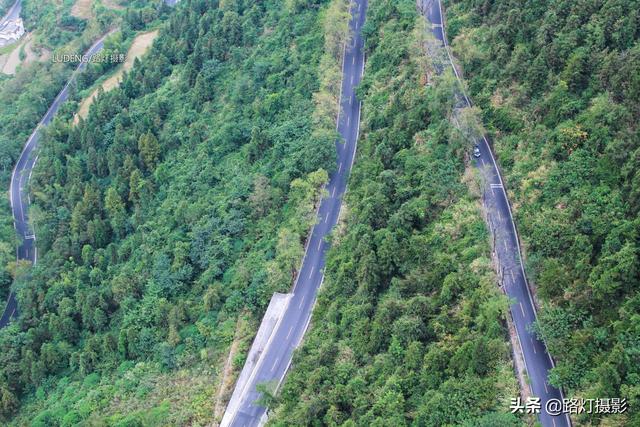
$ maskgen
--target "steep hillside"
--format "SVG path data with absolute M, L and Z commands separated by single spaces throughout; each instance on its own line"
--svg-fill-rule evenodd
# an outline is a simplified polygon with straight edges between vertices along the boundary
M 15 262 L 16 237 L 9 202 L 8 188 L 13 168 L 25 143 L 36 126 L 68 79 L 77 64 L 71 63 L 61 63 L 49 60 L 22 65 L 14 76 L 6 76 L 0 73 L 0 97 L 2 104 L 0 111 L 0 188 L 4 189 L 0 198 L 0 300 L 5 301 L 16 269 Z M 122 32 L 116 37 L 110 38 L 106 44 L 106 52 L 126 51 L 127 44 L 134 35 L 134 30 L 142 29 L 147 25 L 136 17 L 141 9 L 132 9 L 130 16 L 124 18 L 102 15 L 100 22 L 85 28 L 69 28 L 65 22 L 55 19 L 59 15 L 67 12 L 66 6 L 52 0 L 39 1 L 36 8 L 31 5 L 36 2 L 26 1 L 23 15 L 29 21 L 28 28 L 31 32 L 29 44 L 32 49 L 37 45 L 47 49 L 53 49 L 57 53 L 73 53 L 84 52 L 100 35 L 105 33 L 110 26 L 122 27 Z M 96 79 L 117 64 L 104 63 L 90 67 L 90 72 L 83 76 L 79 83 L 79 90 L 92 85 Z M 167 10 L 157 10 L 148 16 L 148 25 L 158 24 L 166 15 Z M 55 33 L 57 37 L 49 37 L 50 33 Z
M 471 172 L 465 173 L 464 155 L 468 150 L 467 140 L 450 126 L 452 88 L 450 75 L 437 79 L 427 88 L 426 57 L 421 43 L 426 29 L 412 0 L 372 0 L 365 28 L 368 63 L 360 91 L 363 101 L 362 135 L 346 201 L 344 221 L 334 237 L 334 247 L 329 251 L 326 275 L 310 328 L 281 394 L 271 404 L 274 408 L 273 425 L 310 425 L 387 426 L 419 425 L 516 426 L 523 422 L 509 412 L 509 399 L 519 394 L 511 362 L 504 319 L 509 304 L 498 289 L 490 259 L 489 242 L 477 199 L 469 190 L 476 187 Z
M 35 269 L 20 271 L 15 284 L 22 314 L 19 323 L 0 332 L 0 410 L 17 425 L 75 425 L 83 423 L 201 425 L 212 421 L 216 384 L 240 315 L 255 323 L 274 291 L 287 291 L 302 254 L 304 240 L 320 189 L 335 161 L 333 144 L 336 133 L 323 127 L 325 112 L 321 108 L 319 69 L 326 45 L 321 18 L 326 12 L 324 1 L 263 2 L 195 0 L 181 2 L 143 60 L 136 61 L 121 86 L 99 96 L 78 126 L 72 126 L 73 109 L 71 104 L 49 128 L 33 179 L 32 208 L 41 256 Z
M 495 136 L 495 147 L 515 202 L 517 220 L 526 249 L 528 266 L 542 306 L 539 328 L 558 364 L 551 374 L 552 383 L 567 389 L 570 396 L 581 398 L 626 398 L 630 409 L 627 416 L 581 415 L 577 421 L 608 425 L 640 425 L 640 215 L 640 134 L 638 129 L 640 89 L 640 30 L 638 1 L 517 1 L 485 2 L 450 0 L 447 12 L 449 33 L 467 76 L 471 93 L 484 112 L 484 119 Z

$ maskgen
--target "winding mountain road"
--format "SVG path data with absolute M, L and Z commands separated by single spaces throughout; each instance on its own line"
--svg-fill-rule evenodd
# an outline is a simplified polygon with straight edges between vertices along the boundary
M 37 150 L 41 136 L 42 129 L 50 123 L 62 104 L 68 99 L 70 87 L 77 73 L 81 71 L 86 67 L 86 63 L 81 62 L 76 69 L 67 83 L 55 99 L 27 141 L 13 170 L 9 192 L 15 228 L 21 242 L 17 249 L 17 260 L 30 262 L 35 265 L 37 261 L 37 250 L 35 233 L 29 221 L 28 212 L 30 200 L 28 187 L 33 169 L 37 161 Z M 18 306 L 14 291 L 9 294 L 7 303 L 0 320 L 0 328 L 5 327 L 18 313 Z M 87 56 L 95 55 L 102 50 L 105 38 L 112 33 L 107 33 L 92 45 L 86 52 Z
M 548 371 L 555 366 L 544 342 L 539 340 L 531 328 L 536 319 L 536 311 L 524 269 L 517 231 L 503 181 L 486 135 L 482 135 L 476 142 L 480 149 L 480 155 L 475 162 L 475 166 L 479 169 L 485 182 L 483 198 L 488 223 L 493 240 L 494 252 L 499 265 L 499 278 L 504 291 L 512 302 L 510 309 L 525 363 L 530 383 L 531 395 L 540 398 L 541 410 L 539 416 L 541 424 L 546 427 L 555 427 L 572 426 L 568 415 L 547 411 L 547 402 L 562 402 L 563 396 L 562 391 L 548 384 Z M 436 39 L 440 40 L 447 51 L 447 56 L 462 89 L 459 107 L 471 107 L 472 103 L 464 91 L 461 78 L 453 63 L 446 36 L 441 0 L 422 0 L 422 9 L 431 24 L 432 32 Z
M 83 70 L 87 64 L 81 61 L 65 86 L 57 96 L 27 141 L 13 171 L 9 190 L 12 212 L 14 220 L 14 226 L 21 242 L 17 249 L 17 260 L 27 261 L 35 265 L 37 261 L 36 235 L 29 222 L 28 209 L 30 202 L 28 188 L 31 175 L 37 159 L 37 150 L 42 128 L 48 125 L 52 120 L 62 104 L 68 99 L 70 87 L 77 73 Z M 7 303 L 0 319 L 0 328 L 7 326 L 11 320 L 18 315 L 18 307 L 15 295 L 11 290 Z M 19 16 L 21 9 L 21 0 L 17 0 L 0 22 L 0 28 L 10 20 L 15 19 Z M 101 37 L 86 51 L 85 56 L 89 57 L 98 53 L 103 49 L 105 39 L 116 30 L 112 30 Z M 174 6 L 181 0 L 165 0 L 166 5 Z
M 0 21 L 0 31 L 5 28 L 9 21 L 14 21 L 19 17 L 21 10 L 21 0 L 17 0 L 7 12 L 4 17 Z
M 340 103 L 341 103 L 337 128 L 344 141 L 336 142 L 338 168 L 331 176 L 326 188 L 328 195 L 321 202 L 317 216 L 317 221 L 307 243 L 307 248 L 296 281 L 291 299 L 267 346 L 260 356 L 253 374 L 241 392 L 239 409 L 225 413 L 221 426 L 233 426 L 244 427 L 261 425 L 266 418 L 266 409 L 255 402 L 260 398 L 260 393 L 256 389 L 256 385 L 274 381 L 280 384 L 288 371 L 295 348 L 300 344 L 310 321 L 318 290 L 324 279 L 325 253 L 329 246 L 324 239 L 337 223 L 349 175 L 354 161 L 359 130 L 361 104 L 355 94 L 355 89 L 361 80 L 364 68 L 364 42 L 361 32 L 365 19 L 368 2 L 364 0 L 353 0 L 349 25 L 353 36 L 351 43 L 345 46 Z

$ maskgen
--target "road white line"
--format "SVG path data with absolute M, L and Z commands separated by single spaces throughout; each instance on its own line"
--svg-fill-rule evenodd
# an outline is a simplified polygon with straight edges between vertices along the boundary
M 522 302 L 519 303 L 523 317 L 527 317 L 525 315 L 525 313 Z
M 320 238 L 318 244 L 317 249 L 320 250 L 323 240 L 324 239 Z
M 507 241 L 505 240 L 503 241 L 504 247 L 506 252 L 509 252 L 508 245 L 507 246 Z
M 308 277 L 310 279 L 312 277 L 315 267 L 316 266 L 312 266 L 311 271 Z
M 535 348 L 535 344 L 533 340 L 533 338 L 531 338 L 531 342 L 534 353 L 535 354 L 537 354 L 537 352 Z
M 356 60 L 355 54 L 352 58 L 352 65 L 355 65 L 355 58 Z
M 549 392 L 547 386 L 546 381 L 544 381 L 543 384 L 545 391 L 548 395 Z
M 329 219 L 329 213 L 327 213 L 326 217 L 324 222 L 327 223 Z
M 299 305 L 299 308 L 301 308 L 304 302 L 306 296 L 304 295 L 303 294 L 301 301 Z
M 455 66 L 447 40 L 446 29 L 441 20 L 444 44 L 446 52 L 456 78 L 460 84 L 462 93 L 468 106 L 472 106 L 464 88 L 463 83 Z M 509 212 L 509 217 L 514 235 L 516 238 L 516 249 L 518 254 L 519 260 L 523 260 L 517 230 L 512 217 L 511 207 L 504 187 L 502 190 L 506 200 Z M 523 263 L 520 261 L 519 263 L 525 284 L 526 291 L 531 304 L 534 315 L 537 317 L 536 308 L 532 297 Z M 503 182 L 493 154 L 490 149 L 489 143 L 484 133 L 482 137 L 486 148 L 489 154 L 499 181 Z M 555 368 L 555 362 L 548 352 L 545 344 L 545 351 L 552 366 Z M 438 6 L 441 18 L 444 15 L 441 0 L 438 0 Z M 568 414 L 564 413 L 567 425 L 571 426 L 572 424 Z M 530 372 L 525 358 L 525 369 Z M 559 389 L 561 398 L 565 398 L 561 389 Z M 555 418 L 552 418 L 554 426 L 555 426 Z M 521 338 L 516 334 L 519 342 Z M 530 383 L 529 388 L 532 388 Z
M 509 271 L 513 282 L 514 284 L 516 281 L 515 276 L 513 272 L 513 270 L 511 270 Z
M 277 357 L 271 369 L 271 373 L 272 372 L 274 371 L 279 360 Z
M 339 165 L 339 168 L 338 173 L 340 173 L 342 169 L 343 165 L 342 161 Z
M 351 76 L 351 82 L 350 80 L 352 87 L 354 83 L 354 81 L 355 76 L 353 73 Z
M 332 196 L 330 197 L 334 198 L 335 196 L 336 187 L 335 185 L 332 192 Z
M 350 127 L 350 116 L 348 116 L 347 125 L 347 127 Z
M 291 326 L 286 337 L 287 341 L 288 340 L 293 330 L 294 326 Z
M 502 217 L 499 209 L 496 211 L 498 216 L 499 221 L 502 221 Z

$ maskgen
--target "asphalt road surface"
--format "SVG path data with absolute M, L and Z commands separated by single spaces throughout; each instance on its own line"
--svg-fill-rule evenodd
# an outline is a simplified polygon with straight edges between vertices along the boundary
M 493 240 L 494 252 L 499 264 L 499 278 L 505 292 L 512 302 L 510 309 L 524 357 L 533 396 L 539 397 L 541 404 L 540 422 L 544 426 L 558 427 L 571 425 L 568 416 L 564 414 L 556 415 L 545 410 L 548 400 L 557 399 L 561 402 L 563 397 L 562 391 L 548 384 L 548 372 L 555 365 L 547 350 L 545 343 L 539 340 L 531 330 L 532 323 L 536 320 L 536 311 L 523 267 L 518 237 L 501 175 L 498 168 L 487 137 L 483 135 L 477 142 L 481 154 L 474 163 L 480 169 L 484 183 L 483 199 Z M 442 17 L 443 11 L 440 0 L 423 1 L 423 9 L 432 25 L 432 33 L 448 49 L 445 30 Z M 462 92 L 461 97 L 462 106 L 470 107 L 472 104 L 466 94 Z M 454 73 L 460 81 L 458 71 L 454 69 Z M 451 56 L 448 60 L 453 64 Z
M 14 21 L 19 17 L 21 10 L 21 1 L 17 0 L 0 21 L 0 31 L 6 26 L 9 21 Z
M 28 211 L 30 201 L 29 196 L 29 183 L 33 169 L 37 160 L 37 151 L 42 129 L 50 123 L 61 106 L 68 99 L 70 86 L 78 72 L 85 68 L 86 63 L 80 63 L 70 79 L 56 98 L 27 141 L 13 171 L 10 187 L 10 197 L 15 229 L 21 242 L 17 249 L 17 259 L 30 262 L 34 264 L 37 262 L 36 236 L 29 222 Z M 14 318 L 18 315 L 18 307 L 15 294 L 11 292 L 0 320 L 0 328 L 4 327 Z M 102 37 L 87 50 L 86 55 L 90 56 L 99 52 L 103 47 L 104 40 L 110 32 Z
M 261 397 L 255 385 L 273 381 L 279 383 L 283 380 L 291 362 L 293 352 L 302 340 L 310 320 L 317 293 L 324 277 L 325 253 L 329 245 L 325 242 L 325 238 L 337 222 L 348 179 L 354 159 L 359 131 L 360 111 L 360 102 L 356 97 L 354 89 L 360 82 L 364 67 L 364 42 L 360 31 L 365 21 L 367 0 L 354 0 L 350 25 L 353 35 L 351 43 L 345 47 L 342 81 L 341 110 L 338 120 L 338 131 L 344 140 L 336 143 L 338 165 L 336 172 L 332 174 L 326 188 L 328 195 L 321 202 L 318 212 L 317 223 L 314 227 L 308 242 L 302 265 L 295 284 L 291 301 L 271 339 L 261 356 L 254 371 L 255 375 L 249 379 L 238 410 L 229 425 L 241 427 L 258 426 L 266 413 L 266 408 L 254 403 Z

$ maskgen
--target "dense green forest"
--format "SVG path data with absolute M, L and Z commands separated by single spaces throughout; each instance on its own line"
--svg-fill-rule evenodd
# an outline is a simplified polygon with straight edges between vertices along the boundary
M 517 220 L 526 249 L 528 269 L 542 306 L 538 327 L 558 365 L 551 373 L 551 382 L 566 389 L 570 396 L 588 398 L 619 397 L 628 399 L 630 410 L 628 416 L 580 417 L 578 422 L 611 425 L 640 425 L 640 215 L 640 132 L 638 127 L 640 90 L 640 2 L 633 0 L 487 1 L 451 0 L 447 12 L 449 35 L 467 76 L 470 92 L 484 113 L 485 122 L 494 135 L 495 147 L 512 195 Z
M 27 25 L 40 26 L 43 46 L 77 52 L 116 22 L 123 30 L 106 44 L 108 50 L 123 51 L 135 32 L 159 25 L 162 31 L 147 55 L 126 75 L 121 86 L 101 95 L 77 127 L 71 123 L 80 98 L 110 68 L 95 64 L 79 80 L 74 95 L 45 133 L 31 193 L 40 257 L 36 268 L 13 265 L 15 241 L 7 200 L 0 200 L 0 286 L 5 295 L 13 285 L 20 303 L 21 318 L 0 333 L 0 424 L 60 426 L 91 425 L 202 425 L 213 422 L 223 363 L 233 342 L 246 349 L 273 291 L 289 291 L 323 185 L 335 165 L 333 118 L 344 17 L 342 0 L 184 0 L 173 13 L 153 2 L 136 1 L 124 12 L 97 7 L 95 20 L 58 19 L 74 3 L 24 0 Z M 428 79 L 422 42 L 424 27 L 413 0 L 371 0 L 365 28 L 367 64 L 359 95 L 364 102 L 362 133 L 341 222 L 333 233 L 324 282 L 310 328 L 280 395 L 270 400 L 272 425 L 402 426 L 413 425 L 517 426 L 526 421 L 509 413 L 509 399 L 518 395 L 505 323 L 508 303 L 496 286 L 487 235 L 479 208 L 477 183 L 464 161 L 468 143 L 448 122 L 452 101 L 451 75 Z M 580 416 L 579 424 L 640 425 L 640 217 L 640 134 L 638 129 L 640 89 L 640 3 L 621 0 L 494 1 L 448 0 L 446 28 L 503 167 L 525 251 L 527 267 L 541 304 L 538 330 L 558 363 L 550 380 L 576 398 L 623 397 L 629 400 L 630 413 L 623 416 Z M 71 72 L 69 65 L 47 63 L 24 68 L 15 78 L 0 78 L 0 98 L 13 100 L 0 110 L 0 185 L 6 186 L 20 148 Z M 236 371 L 244 364 L 241 349 L 232 362 Z
M 273 292 L 289 290 L 321 188 L 335 164 L 335 131 L 323 130 L 319 73 L 325 49 L 325 28 L 321 23 L 327 1 L 236 1 L 186 0 L 173 12 L 147 56 L 136 63 L 120 87 L 101 95 L 91 108 L 87 120 L 74 127 L 71 122 L 75 104 L 67 105 L 47 130 L 32 185 L 32 211 L 41 255 L 35 268 L 19 270 L 15 283 L 21 312 L 20 320 L 0 333 L 0 411 L 5 420 L 20 425 L 73 425 L 99 422 L 107 425 L 202 424 L 210 422 L 220 360 L 225 357 L 239 316 L 259 319 Z
M 463 137 L 449 125 L 453 91 L 451 76 L 446 76 L 425 87 L 425 53 L 421 46 L 425 28 L 412 0 L 371 0 L 365 32 L 368 62 L 359 92 L 364 103 L 362 133 L 347 197 L 345 220 L 334 234 L 323 285 L 308 334 L 296 357 L 280 396 L 273 403 L 272 425 L 391 426 L 416 425 L 517 426 L 524 422 L 509 412 L 509 399 L 519 393 L 512 365 L 504 317 L 509 305 L 495 284 L 487 233 L 480 213 L 475 180 L 465 166 L 464 157 L 469 148 Z
M 0 99 L 7 100 L 0 110 L 0 188 L 8 189 L 12 170 L 25 143 L 53 100 L 68 80 L 76 64 L 68 64 L 36 61 L 20 68 L 16 76 L 6 76 L 0 73 Z M 57 19 L 60 14 L 69 14 L 70 5 L 61 5 L 51 1 L 32 2 L 28 0 L 24 2 L 23 16 L 29 21 L 29 30 L 34 33 L 36 40 L 50 40 L 42 45 L 57 52 L 83 52 L 102 34 L 112 25 L 117 25 L 122 29 L 117 35 L 108 39 L 105 45 L 105 52 L 124 52 L 135 31 L 157 23 L 169 13 L 165 8 L 154 9 L 154 14 L 142 20 L 142 11 L 147 9 L 148 5 L 122 12 L 123 17 L 101 16 L 100 25 L 91 25 L 81 30 L 62 29 L 64 24 Z M 16 239 L 7 191 L 0 200 L 0 300 L 5 301 L 16 268 L 14 264 L 15 256 Z M 116 64 L 105 63 L 91 65 L 87 73 L 83 74 L 76 85 L 78 93 L 93 84 L 97 78 L 110 70 Z M 65 33 L 66 44 L 60 39 L 51 39 L 50 33 Z

